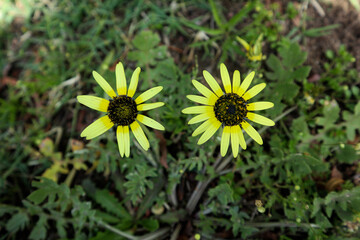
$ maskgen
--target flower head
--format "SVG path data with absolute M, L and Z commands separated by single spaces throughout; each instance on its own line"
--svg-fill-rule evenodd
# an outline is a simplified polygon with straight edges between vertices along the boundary
M 253 46 L 249 46 L 251 45 L 243 39 L 239 37 L 236 37 L 236 40 L 245 48 L 246 52 L 246 56 L 247 56 L 249 60 L 254 61 L 260 61 L 267 57 L 262 55 L 262 39 L 263 35 L 261 33 L 258 38 L 256 40 Z
M 241 84 L 240 72 L 236 70 L 233 75 L 233 84 L 231 85 L 230 77 L 226 65 L 220 64 L 220 71 L 222 82 L 225 90 L 225 94 L 215 79 L 207 71 L 203 71 L 203 75 L 211 90 L 206 87 L 198 81 L 194 80 L 192 82 L 195 87 L 203 96 L 193 95 L 187 95 L 187 98 L 197 103 L 203 104 L 203 106 L 194 106 L 183 109 L 182 112 L 186 114 L 200 114 L 189 120 L 189 124 L 204 122 L 193 132 L 192 136 L 202 135 L 198 141 L 198 144 L 202 144 L 209 140 L 222 125 L 223 128 L 221 142 L 221 155 L 225 156 L 231 140 L 233 156 L 237 157 L 239 150 L 239 145 L 246 150 L 246 144 L 242 129 L 261 146 L 263 143 L 262 139 L 258 132 L 248 123 L 248 120 L 267 126 L 273 126 L 275 123 L 270 119 L 252 112 L 270 108 L 275 105 L 270 102 L 257 102 L 249 103 L 248 101 L 264 89 L 266 85 L 265 83 L 258 84 L 248 90 L 255 74 L 254 72 L 249 73 Z
M 138 84 L 139 76 L 141 70 L 139 67 L 133 72 L 128 89 L 123 65 L 120 61 L 116 66 L 115 72 L 116 74 L 116 82 L 117 94 L 103 77 L 95 71 L 93 71 L 93 77 L 103 90 L 110 96 L 110 100 L 88 95 L 81 95 L 77 97 L 78 101 L 84 105 L 96 110 L 107 113 L 106 115 L 98 119 L 83 130 L 80 136 L 89 139 L 97 137 L 111 128 L 115 125 L 117 129 L 116 133 L 120 155 L 123 156 L 129 157 L 130 153 L 130 145 L 129 126 L 132 131 L 139 144 L 146 150 L 150 147 L 149 142 L 140 125 L 139 122 L 158 130 L 164 130 L 164 127 L 156 121 L 144 115 L 139 113 L 139 111 L 144 111 L 160 107 L 164 105 L 164 102 L 149 103 L 147 104 L 143 103 L 157 94 L 164 88 L 160 86 L 152 88 L 139 95 L 136 99 L 133 98 Z

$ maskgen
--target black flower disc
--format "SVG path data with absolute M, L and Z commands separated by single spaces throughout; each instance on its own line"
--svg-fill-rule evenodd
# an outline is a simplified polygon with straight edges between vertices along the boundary
M 234 93 L 229 93 L 220 97 L 216 102 L 214 108 L 214 110 L 216 118 L 226 126 L 232 126 L 240 124 L 245 118 L 247 114 L 246 102 L 243 98 L 238 95 Z

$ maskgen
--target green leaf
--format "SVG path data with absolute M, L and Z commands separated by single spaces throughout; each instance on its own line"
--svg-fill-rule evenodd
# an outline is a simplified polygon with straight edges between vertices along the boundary
M 223 28 L 224 26 L 223 24 L 224 20 L 224 16 L 220 15 L 220 13 L 218 11 L 219 7 L 215 5 L 214 1 L 213 0 L 209 0 L 210 5 L 213 16 L 215 21 L 220 28 Z
M 45 224 L 46 226 L 46 218 L 41 216 L 40 218 L 33 229 L 30 234 L 29 239 L 34 240 L 41 240 L 46 238 L 47 230 Z
M 186 19 L 180 19 L 181 23 L 188 27 L 189 27 L 195 30 L 202 31 L 210 35 L 216 36 L 219 35 L 224 34 L 224 33 L 223 29 L 214 29 L 202 26 L 200 26 L 194 23 L 193 22 Z
M 145 51 L 150 50 L 154 48 L 158 45 L 160 41 L 160 37 L 156 34 L 150 31 L 143 31 L 136 35 L 132 42 L 135 47 L 140 50 Z
M 41 177 L 40 176 L 40 181 L 33 181 L 32 184 L 33 186 L 38 188 L 38 190 L 36 190 L 30 194 L 27 198 L 38 206 L 41 203 L 48 197 L 48 203 L 51 203 L 55 201 L 56 195 L 60 198 L 59 199 L 60 203 L 63 199 L 69 199 L 70 197 L 70 189 L 64 184 L 59 185 L 53 181 L 49 179 Z M 66 208 L 66 203 L 65 205 L 63 201 L 63 208 Z
M 209 190 L 209 195 L 211 198 L 215 198 L 218 199 L 221 204 L 225 206 L 229 203 L 233 202 L 234 200 L 233 195 L 233 191 L 229 184 L 227 183 L 223 183 Z
M 339 117 L 340 109 L 336 100 L 332 100 L 331 102 L 326 102 L 324 107 L 323 109 L 323 113 L 324 117 L 320 117 L 316 118 L 316 123 L 319 125 L 324 126 L 325 129 L 328 129 L 333 127 L 335 122 L 337 121 Z
M 343 163 L 351 164 L 358 160 L 358 156 L 356 151 L 353 146 L 347 144 L 346 143 L 344 147 L 340 146 L 340 148 L 336 155 L 338 162 Z
M 60 218 L 56 220 L 56 226 L 57 232 L 61 239 L 62 238 L 66 238 L 67 234 L 67 232 L 65 228 L 67 224 L 64 219 Z
M 159 224 L 158 220 L 150 218 L 149 219 L 145 219 L 138 221 L 139 224 L 143 226 L 143 227 L 149 231 L 153 232 L 154 231 L 158 229 L 159 228 Z
M 110 213 L 112 213 L 121 218 L 131 219 L 131 216 L 114 195 L 110 194 L 110 193 L 107 189 L 103 189 L 101 190 L 96 190 L 95 195 L 94 197 L 96 202 L 99 204 Z
M 300 176 L 304 176 L 309 174 L 312 172 L 311 168 L 307 163 L 305 160 L 304 156 L 300 155 L 291 155 L 287 157 L 288 163 L 293 173 Z
M 6 224 L 6 230 L 10 232 L 10 233 L 14 233 L 25 228 L 26 224 L 27 226 L 29 222 L 29 218 L 27 214 L 23 212 L 18 212 L 17 214 L 13 215 L 10 219 Z
M 350 141 L 354 141 L 355 137 L 355 134 L 357 129 L 360 130 L 360 123 L 359 125 L 360 119 L 360 103 L 359 101 L 356 105 L 354 110 L 354 114 L 349 113 L 351 112 L 345 111 L 343 113 L 343 117 L 346 122 L 345 127 L 346 125 L 346 129 L 347 139 Z
M 301 50 L 300 45 L 294 42 L 293 44 L 292 42 L 289 46 L 283 46 L 278 49 L 280 56 L 282 57 L 284 66 L 291 69 L 302 65 L 305 61 L 307 56 L 307 52 Z
M 235 27 L 244 17 L 246 17 L 249 12 L 253 10 L 253 9 L 256 5 L 256 2 L 254 1 L 250 1 L 252 2 L 247 2 L 242 9 L 229 20 L 225 25 L 225 26 L 227 29 L 231 29 Z
M 37 205 L 44 201 L 49 194 L 49 192 L 45 189 L 41 189 L 37 190 L 31 193 L 27 198 L 31 201 Z
M 152 181 L 147 178 L 149 178 L 157 176 L 156 171 L 155 173 L 155 168 L 150 168 L 149 166 L 145 165 L 137 165 L 135 171 L 129 173 L 126 177 L 128 181 L 123 185 L 127 188 L 126 193 L 130 195 L 130 200 L 134 203 L 146 193 L 146 188 L 151 188 L 153 187 L 153 183 Z
M 317 197 L 315 197 L 315 199 L 313 201 L 313 209 L 311 215 L 311 217 L 317 216 L 316 215 L 319 211 L 321 208 L 321 204 L 323 204 L 323 200 L 321 198 Z
M 311 67 L 309 66 L 303 66 L 301 67 L 300 67 L 293 72 L 292 71 L 292 76 L 290 77 L 299 81 L 301 81 L 307 78 L 311 70 Z
M 318 213 L 315 218 L 316 224 L 317 224 L 323 228 L 331 228 L 332 226 L 331 222 L 328 219 L 323 213 Z
M 332 24 L 334 25 L 329 25 L 322 27 L 308 29 L 303 32 L 304 36 L 311 37 L 316 37 L 323 36 L 331 34 L 331 32 L 332 30 L 337 28 L 341 26 L 340 24 Z

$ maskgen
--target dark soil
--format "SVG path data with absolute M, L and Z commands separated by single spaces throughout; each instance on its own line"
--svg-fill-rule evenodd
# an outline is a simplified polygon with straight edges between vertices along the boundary
M 329 35 L 306 39 L 305 49 L 308 53 L 308 58 L 306 64 L 311 65 L 312 69 L 311 75 L 320 74 L 324 71 L 322 64 L 326 61 L 325 54 L 327 50 L 337 51 L 340 45 L 345 45 L 347 49 L 356 59 L 354 66 L 360 73 L 360 13 L 356 11 L 348 1 L 342 0 L 333 1 L 329 4 L 324 4 L 320 3 L 326 15 L 322 18 L 311 4 L 306 12 L 309 18 L 307 22 L 307 29 L 312 28 L 316 28 L 334 24 L 339 24 L 340 26 L 332 31 Z

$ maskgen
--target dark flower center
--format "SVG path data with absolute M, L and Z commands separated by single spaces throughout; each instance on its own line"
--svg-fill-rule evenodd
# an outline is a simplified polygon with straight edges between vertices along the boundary
M 220 97 L 216 102 L 214 108 L 214 110 L 216 118 L 226 126 L 232 126 L 240 124 L 243 121 L 247 114 L 246 102 L 243 98 L 238 95 L 234 93 L 229 93 Z
M 111 121 L 115 124 L 124 126 L 129 125 L 133 122 L 134 122 L 137 116 L 138 111 L 137 110 L 137 105 L 134 100 L 130 97 L 122 95 L 123 96 L 117 96 L 112 99 L 109 104 L 108 109 L 108 115 Z

